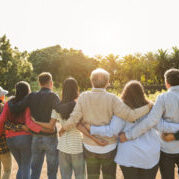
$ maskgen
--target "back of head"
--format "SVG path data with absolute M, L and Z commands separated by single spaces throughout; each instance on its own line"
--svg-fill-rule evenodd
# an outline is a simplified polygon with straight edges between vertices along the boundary
M 52 75 L 48 72 L 42 72 L 38 77 L 39 82 L 41 86 L 49 85 L 52 80 Z
M 101 68 L 99 68 L 93 71 L 92 72 L 90 76 L 90 79 L 93 87 L 96 88 L 106 88 L 109 82 L 110 76 L 110 74 L 105 70 Z
M 149 103 L 147 99 L 145 98 L 144 91 L 142 84 L 138 81 L 134 80 L 130 81 L 125 85 L 125 86 L 123 90 L 121 98 L 124 102 L 126 104 L 130 107 L 134 109 L 135 108 L 141 107 Z
M 21 82 L 16 83 L 15 87 L 16 89 L 15 98 L 14 96 L 13 102 L 15 103 L 21 100 L 30 93 L 31 89 L 30 91 L 30 86 L 27 82 L 23 81 L 19 81 Z
M 165 81 L 169 84 L 171 85 L 169 86 L 175 86 L 179 85 L 179 69 L 172 68 L 172 69 L 167 70 L 164 75 Z
M 64 82 L 63 84 L 62 95 L 62 102 L 65 103 L 75 100 L 78 96 L 79 94 L 78 87 L 78 83 L 75 78 L 69 77 L 71 78 L 67 78 Z

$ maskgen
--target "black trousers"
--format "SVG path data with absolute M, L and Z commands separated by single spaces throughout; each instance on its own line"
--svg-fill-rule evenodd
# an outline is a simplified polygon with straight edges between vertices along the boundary
M 120 167 L 122 171 L 124 178 L 125 179 L 155 179 L 158 169 L 158 165 L 157 165 L 150 169 L 143 169 L 139 168 L 129 167 L 121 166 L 120 164 Z
M 179 169 L 179 154 L 170 154 L 162 152 L 161 152 L 159 165 L 160 169 L 160 171 L 162 179 L 174 179 L 175 177 L 174 178 L 175 174 L 174 176 L 175 163 L 178 167 Z
M 116 179 L 116 163 L 114 162 L 114 158 L 116 154 L 116 149 L 108 153 L 104 154 L 98 154 L 92 153 L 87 150 L 84 147 L 84 153 L 87 167 L 87 171 L 88 179 L 99 179 L 100 173 L 100 171 L 102 171 L 103 177 L 103 179 Z

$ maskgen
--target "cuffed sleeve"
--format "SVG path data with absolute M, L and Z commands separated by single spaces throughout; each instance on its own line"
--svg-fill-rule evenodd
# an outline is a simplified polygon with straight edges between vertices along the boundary
M 168 133 L 174 133 L 178 131 L 179 131 L 179 123 L 169 122 L 165 121 L 167 120 L 161 119 L 160 120 L 160 121 L 155 128 L 161 132 Z
M 116 136 L 121 132 L 124 127 L 125 123 L 126 122 L 121 119 L 115 116 L 114 115 L 109 125 L 99 126 L 93 126 L 93 124 L 90 128 L 90 131 L 91 135 L 96 135 L 105 136 L 109 137 Z

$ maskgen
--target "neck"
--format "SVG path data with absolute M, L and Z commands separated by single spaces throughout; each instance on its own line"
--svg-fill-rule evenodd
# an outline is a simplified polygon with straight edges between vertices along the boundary
M 50 89 L 52 88 L 47 85 L 43 85 L 43 86 L 40 87 L 42 88 L 46 88 Z

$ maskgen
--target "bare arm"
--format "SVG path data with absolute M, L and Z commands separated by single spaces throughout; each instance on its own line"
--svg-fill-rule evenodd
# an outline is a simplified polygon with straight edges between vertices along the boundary
M 54 130 L 56 123 L 56 119 L 51 118 L 53 119 L 49 120 L 51 121 L 47 123 L 45 122 L 40 122 L 36 121 L 34 122 L 40 125 L 40 126 L 47 129 Z M 34 119 L 33 118 L 33 120 L 34 120 Z

